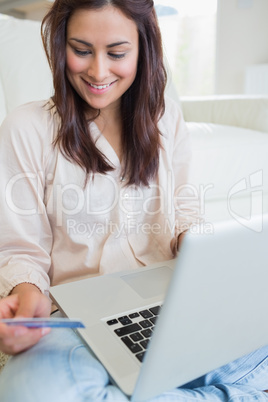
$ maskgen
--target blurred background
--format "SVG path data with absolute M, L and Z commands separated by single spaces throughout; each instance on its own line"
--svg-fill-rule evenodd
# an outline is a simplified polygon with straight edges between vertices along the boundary
M 173 82 L 180 96 L 201 96 L 223 94 L 257 94 L 268 95 L 268 0 L 154 0 L 161 28 L 165 52 Z M 51 5 L 51 1 L 29 0 L 0 0 L 0 12 L 3 19 L 5 14 L 24 19 L 41 20 Z

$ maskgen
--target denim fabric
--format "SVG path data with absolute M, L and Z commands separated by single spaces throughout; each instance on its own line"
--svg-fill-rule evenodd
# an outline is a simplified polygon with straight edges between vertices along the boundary
M 101 364 L 92 356 L 88 348 L 84 346 L 79 337 L 71 329 L 54 329 L 31 349 L 10 359 L 0 376 L 0 402 L 89 402 L 108 401 L 121 402 L 129 400 L 116 386 L 110 384 L 108 374 Z M 172 392 L 168 392 L 150 400 L 150 402 L 196 401 L 268 401 L 268 394 L 261 391 L 268 388 L 268 346 L 220 368 Z

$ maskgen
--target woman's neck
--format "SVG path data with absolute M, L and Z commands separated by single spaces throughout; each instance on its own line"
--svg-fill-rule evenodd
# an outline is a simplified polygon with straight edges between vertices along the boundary
M 121 114 L 119 110 L 114 110 L 112 114 L 112 111 L 104 113 L 101 111 L 99 116 L 94 120 L 102 134 L 107 140 L 110 144 L 116 153 L 120 161 L 122 160 L 122 123 Z

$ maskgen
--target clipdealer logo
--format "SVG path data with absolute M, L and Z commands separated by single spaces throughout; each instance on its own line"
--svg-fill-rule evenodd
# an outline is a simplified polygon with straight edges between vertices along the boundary
M 238 222 L 242 225 L 256 232 L 261 232 L 263 228 L 263 219 L 254 219 L 257 217 L 263 216 L 263 171 L 259 169 L 259 171 L 252 173 L 247 180 L 243 178 L 232 187 L 228 194 L 227 202 L 228 204 L 228 210 L 231 216 Z M 249 195 L 249 199 L 250 209 L 249 213 L 245 216 L 241 215 L 235 210 L 233 201 L 236 196 L 243 195 L 246 191 Z

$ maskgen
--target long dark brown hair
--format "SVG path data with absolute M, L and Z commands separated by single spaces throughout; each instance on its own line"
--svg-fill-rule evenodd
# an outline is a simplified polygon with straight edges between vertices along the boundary
M 67 159 L 75 162 L 83 168 L 87 174 L 92 173 L 105 173 L 114 169 L 106 158 L 96 147 L 90 135 L 89 121 L 86 116 L 90 106 L 77 93 L 70 84 L 66 74 L 66 32 L 69 19 L 74 12 L 79 9 L 99 9 L 109 4 L 118 9 L 136 23 L 139 36 L 139 54 L 136 78 L 131 86 L 123 95 L 121 99 L 123 165 L 122 173 L 128 184 L 148 185 L 150 180 L 156 176 L 159 164 L 160 134 L 158 127 L 158 121 L 165 111 L 164 92 L 167 77 L 163 62 L 163 55 L 161 37 L 153 2 L 152 0 L 56 0 L 42 23 L 42 38 L 47 57 L 53 74 L 54 92 L 53 100 L 61 121 L 57 137 L 55 141 Z M 95 116 L 98 117 L 99 111 L 95 111 Z

